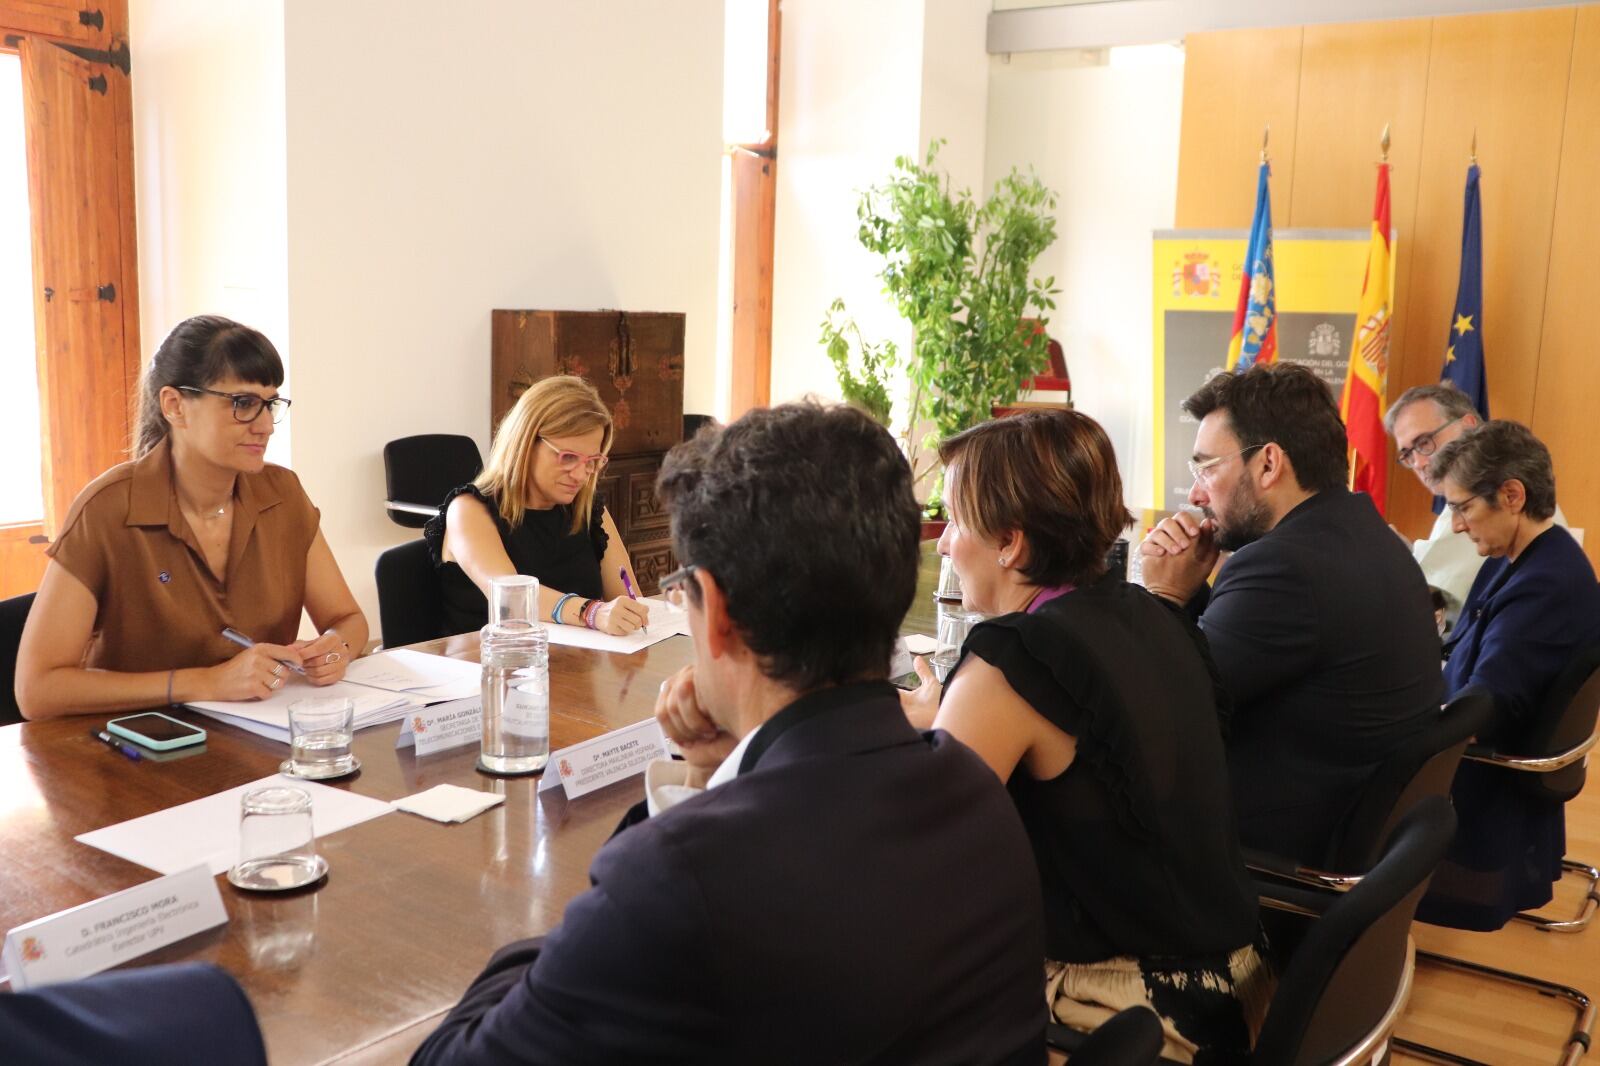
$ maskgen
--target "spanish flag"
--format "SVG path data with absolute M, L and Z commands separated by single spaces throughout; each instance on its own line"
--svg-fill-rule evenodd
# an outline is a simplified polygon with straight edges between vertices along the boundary
M 1245 370 L 1257 363 L 1275 362 L 1277 341 L 1270 196 L 1269 187 L 1270 164 L 1264 160 L 1259 167 L 1257 196 L 1226 365 L 1229 370 Z
M 1390 244 L 1391 222 L 1389 164 L 1378 165 L 1378 178 L 1367 264 L 1357 318 L 1356 336 L 1341 402 L 1341 414 L 1345 422 L 1350 454 L 1350 488 L 1368 493 L 1381 515 L 1385 511 L 1388 464 L 1387 441 L 1383 425 L 1393 293 L 1393 267 Z

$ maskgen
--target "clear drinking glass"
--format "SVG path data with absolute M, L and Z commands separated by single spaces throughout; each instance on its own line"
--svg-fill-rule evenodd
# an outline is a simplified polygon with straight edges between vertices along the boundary
M 966 637 L 971 627 L 981 620 L 981 616 L 968 611 L 962 607 L 941 602 L 937 604 L 936 619 L 936 650 L 930 658 L 930 663 L 940 684 L 944 684 L 959 660 Z
M 294 701 L 289 707 L 289 721 L 291 737 L 291 769 L 294 774 L 310 778 L 332 777 L 351 772 L 356 764 L 351 748 L 353 732 L 353 701 L 348 698 L 309 698 Z
M 517 574 L 491 578 L 488 623 L 511 621 L 537 621 L 538 580 L 530 576 Z
M 253 790 L 242 795 L 238 862 L 230 872 L 229 880 L 244 889 L 280 890 L 310 883 L 322 875 L 327 867 L 317 854 L 312 819 L 312 799 L 304 789 L 276 785 Z
M 534 578 L 522 576 L 491 580 L 491 622 L 480 631 L 481 684 L 483 716 L 480 767 L 492 773 L 508 775 L 527 774 L 543 770 L 549 755 L 549 704 L 548 631 L 536 620 L 534 606 L 537 602 L 538 584 Z M 514 583 L 502 591 L 501 582 Z

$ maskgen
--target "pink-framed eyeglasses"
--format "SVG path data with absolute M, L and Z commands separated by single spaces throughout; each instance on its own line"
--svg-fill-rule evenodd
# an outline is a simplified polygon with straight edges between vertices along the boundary
M 582 467 L 589 473 L 597 473 L 605 468 L 609 457 L 603 453 L 588 455 L 561 448 L 541 435 L 538 439 L 546 446 L 556 453 L 558 467 L 564 472 L 572 472 Z

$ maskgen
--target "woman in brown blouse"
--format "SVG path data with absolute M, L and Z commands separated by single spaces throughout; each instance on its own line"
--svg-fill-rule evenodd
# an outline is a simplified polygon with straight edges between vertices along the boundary
M 151 359 L 142 382 L 133 461 L 115 466 L 82 490 L 48 553 L 51 558 L 20 643 L 16 684 L 17 703 L 28 719 L 105 712 L 192 701 L 257 699 L 280 689 L 297 666 L 313 686 L 336 682 L 367 640 L 367 625 L 319 528 L 319 515 L 292 471 L 265 462 L 265 446 L 290 402 L 277 394 L 284 377 L 280 356 L 263 334 L 219 316 L 198 316 L 178 324 Z M 296 640 L 303 607 L 322 635 L 312 640 Z M 245 651 L 221 634 L 229 628 L 258 642 Z

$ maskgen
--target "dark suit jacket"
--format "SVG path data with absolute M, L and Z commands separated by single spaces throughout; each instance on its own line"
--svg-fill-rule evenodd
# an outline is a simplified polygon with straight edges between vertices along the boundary
M 920 734 L 907 723 L 892 685 L 872 683 L 825 690 L 804 697 L 761 726 L 737 778 L 619 833 L 599 851 L 590 872 L 594 888 L 569 903 L 561 924 L 548 938 L 502 949 L 412 1061 L 417 1064 L 818 1063 L 1044 1063 L 1043 936 L 1037 871 L 1018 817 L 998 778 L 969 750 L 943 733 Z
M 1600 640 L 1600 590 L 1591 564 L 1571 534 L 1556 525 L 1531 542 L 1512 564 L 1502 557 L 1488 560 L 1480 570 L 1463 607 L 1460 621 L 1446 646 L 1445 687 L 1451 697 L 1472 683 L 1487 689 L 1494 695 L 1498 714 L 1493 724 L 1479 739 L 1500 741 L 1514 752 L 1521 734 L 1544 704 L 1552 684 L 1577 653 Z
M 1200 623 L 1233 706 L 1227 740 L 1229 770 L 1243 844 L 1320 864 L 1342 815 L 1375 767 L 1436 714 L 1441 700 L 1440 646 L 1426 583 L 1414 558 L 1365 496 L 1341 489 L 1316 494 L 1292 510 L 1265 536 L 1234 553 L 1223 566 L 1206 603 L 1202 590 Z
M 215 1066 L 265 1066 L 266 1059 L 261 1036 L 249 1002 L 235 981 L 213 965 L 191 963 L 111 972 L 34 991 L 0 995 L 0 1062 L 31 1066 Z

